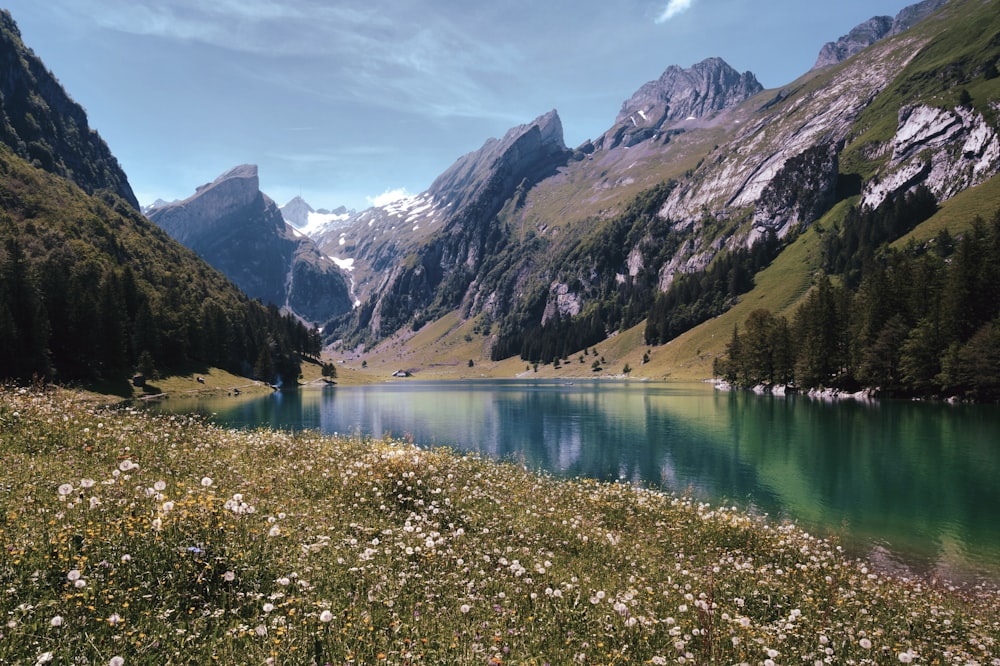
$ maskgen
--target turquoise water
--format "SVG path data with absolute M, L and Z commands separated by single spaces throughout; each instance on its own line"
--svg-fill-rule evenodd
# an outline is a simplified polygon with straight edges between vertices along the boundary
M 1000 411 L 999 407 L 887 401 L 871 403 L 719 392 L 708 385 L 630 382 L 403 382 L 369 386 L 317 388 L 250 398 L 222 396 L 197 400 L 171 398 L 158 409 L 207 413 L 219 424 L 241 427 L 307 428 L 332 433 L 404 437 L 424 446 L 445 446 L 518 462 L 557 475 L 644 483 L 792 521 L 819 536 L 836 535 L 850 551 L 875 559 L 882 566 L 956 580 L 983 579 L 1000 582 Z

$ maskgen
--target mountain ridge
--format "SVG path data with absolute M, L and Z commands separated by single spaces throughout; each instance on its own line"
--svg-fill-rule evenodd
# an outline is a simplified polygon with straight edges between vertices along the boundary
M 949 0 L 925 0 L 904 8 L 895 17 L 885 16 L 876 16 L 860 24 L 834 42 L 829 42 L 823 46 L 812 69 L 817 69 L 838 64 L 855 55 L 880 40 L 903 32 L 941 8 Z
M 997 171 L 996 132 L 986 100 L 974 110 L 960 111 L 957 89 L 930 114 L 928 103 L 946 93 L 952 84 L 924 83 L 902 103 L 896 101 L 903 80 L 935 82 L 933 75 L 919 74 L 939 39 L 937 23 L 916 23 L 922 30 L 904 30 L 869 45 L 865 54 L 806 74 L 782 88 L 767 92 L 733 70 L 733 102 L 700 118 L 662 121 L 664 114 L 638 114 L 657 92 L 653 81 L 626 101 L 610 131 L 572 152 L 548 177 L 514 191 L 497 214 L 463 219 L 464 228 L 441 223 L 439 202 L 416 197 L 399 219 L 421 236 L 407 239 L 398 227 L 391 243 L 381 243 L 376 271 L 390 271 L 361 282 L 362 308 L 372 318 L 332 322 L 326 329 L 331 342 L 342 337 L 345 349 L 374 344 L 398 331 L 404 338 L 451 307 L 461 320 L 489 334 L 482 343 L 494 359 L 518 352 L 518 339 L 539 338 L 554 326 L 591 327 L 579 339 L 602 340 L 632 322 L 683 276 L 699 274 L 719 259 L 752 249 L 760 241 L 792 239 L 843 201 L 862 200 L 870 207 L 924 183 L 942 198 L 989 178 Z M 419 250 L 465 237 L 471 229 L 489 230 L 491 256 L 466 262 L 462 280 L 442 281 L 443 256 Z M 972 2 L 925 2 L 901 12 L 899 26 L 916 16 L 951 23 L 985 11 Z M 373 255 L 356 251 L 372 241 L 362 239 L 373 219 L 363 212 L 354 231 L 341 232 L 326 252 L 356 259 L 356 274 L 365 275 Z M 420 275 L 439 275 L 432 281 L 397 280 L 401 264 L 418 267 Z M 951 128 L 936 145 L 933 128 L 942 123 Z M 726 63 L 712 58 L 705 64 L 722 71 Z M 674 77 L 681 68 L 668 68 L 661 80 Z M 888 109 L 872 121 L 873 108 Z
M 349 280 L 332 261 L 322 254 L 311 240 L 297 233 L 286 222 L 276 204 L 259 189 L 258 166 L 246 164 L 230 169 L 210 183 L 198 187 L 193 195 L 180 202 L 163 205 L 150 211 L 149 219 L 225 274 L 250 296 L 289 310 L 312 322 L 322 322 L 349 311 L 353 304 Z
M 138 211 L 139 205 L 126 176 L 105 142 L 89 125 L 86 114 L 82 107 L 70 98 L 54 76 L 23 42 L 20 32 L 9 11 L 2 9 L 0 13 L 0 141 L 11 147 L 16 154 L 40 168 L 71 180 L 90 195 L 105 190 L 111 191 Z

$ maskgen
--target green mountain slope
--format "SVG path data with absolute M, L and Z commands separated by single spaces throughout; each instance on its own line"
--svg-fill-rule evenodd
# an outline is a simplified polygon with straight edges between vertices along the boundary
M 249 299 L 221 275 L 115 195 L 90 196 L 68 181 L 31 166 L 0 144 L 0 339 L 5 340 L 0 355 L 0 377 L 66 381 L 123 380 L 138 368 L 147 372 L 177 370 L 194 363 L 217 366 L 243 375 L 256 372 L 263 379 L 293 381 L 298 377 L 298 352 L 318 352 L 318 339 L 298 322 Z
M 838 268 L 827 265 L 833 238 L 845 233 L 844 223 L 923 187 L 943 206 L 931 219 L 897 220 L 898 232 L 923 243 L 946 227 L 955 237 L 972 228 L 976 215 L 990 221 L 996 209 L 991 180 L 1000 168 L 1000 76 L 1000 2 L 953 0 L 913 28 L 880 41 L 846 61 L 810 72 L 781 90 L 764 91 L 737 106 L 663 128 L 654 140 L 640 141 L 626 150 L 601 148 L 601 141 L 580 148 L 559 172 L 516 194 L 495 218 L 480 222 L 505 239 L 501 250 L 482 262 L 465 293 L 453 294 L 456 335 L 477 337 L 485 362 L 513 358 L 544 364 L 565 359 L 599 343 L 641 376 L 710 376 L 713 359 L 722 354 L 735 326 L 758 308 L 792 319 L 824 272 L 854 288 L 864 262 L 861 254 L 851 262 L 853 274 L 841 279 Z M 405 292 L 386 305 L 394 321 L 417 330 L 436 315 L 408 310 Z M 880 257 L 897 237 L 880 233 L 877 243 L 870 239 L 859 251 Z M 399 333 L 384 350 L 403 344 L 408 354 L 425 336 Z M 434 365 L 434 350 L 418 354 Z
M 9 146 L 15 153 L 38 167 L 71 180 L 88 193 L 109 189 L 138 210 L 138 203 L 125 174 L 101 137 L 89 127 L 85 111 L 68 96 L 54 76 L 23 42 L 16 24 L 8 11 L 0 9 L 0 141 Z

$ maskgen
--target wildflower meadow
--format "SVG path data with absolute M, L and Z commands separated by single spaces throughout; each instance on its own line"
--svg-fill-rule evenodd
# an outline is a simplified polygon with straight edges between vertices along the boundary
M 0 399 L 0 664 L 481 664 L 944 664 L 1000 664 L 1000 594 L 984 587 L 958 589 L 881 573 L 847 557 L 835 543 L 814 538 L 795 527 L 629 484 L 555 479 L 513 464 L 387 439 L 218 428 L 197 418 L 153 415 L 132 407 L 106 408 L 72 391 L 6 388 Z

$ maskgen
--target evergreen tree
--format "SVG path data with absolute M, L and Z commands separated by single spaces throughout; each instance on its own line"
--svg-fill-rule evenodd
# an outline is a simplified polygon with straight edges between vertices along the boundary
M 260 347 L 256 361 L 253 367 L 253 373 L 254 377 L 261 381 L 268 383 L 272 383 L 275 381 L 276 373 L 269 344 L 263 344 Z

